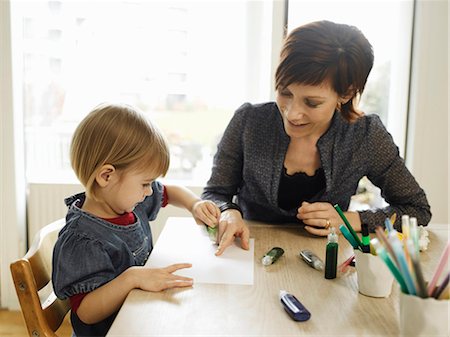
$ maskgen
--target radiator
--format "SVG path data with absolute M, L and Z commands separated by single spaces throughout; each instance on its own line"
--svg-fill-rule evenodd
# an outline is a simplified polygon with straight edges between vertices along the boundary
M 84 190 L 80 184 L 57 184 L 31 183 L 28 185 L 27 208 L 28 240 L 29 244 L 31 244 L 35 235 L 39 229 L 56 220 L 65 217 L 67 212 L 67 208 L 64 203 L 64 198 Z

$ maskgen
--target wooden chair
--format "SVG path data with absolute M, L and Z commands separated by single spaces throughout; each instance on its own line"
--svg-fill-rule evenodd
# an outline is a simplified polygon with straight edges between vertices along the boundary
M 54 333 L 61 325 L 66 315 L 70 308 L 68 300 L 61 300 L 57 298 L 53 291 L 51 280 L 52 266 L 52 258 L 53 248 L 57 239 L 58 233 L 65 223 L 65 219 L 60 219 L 42 228 L 36 235 L 32 245 L 24 257 L 10 264 L 10 268 L 24 319 L 30 336 L 37 337 L 58 336 Z

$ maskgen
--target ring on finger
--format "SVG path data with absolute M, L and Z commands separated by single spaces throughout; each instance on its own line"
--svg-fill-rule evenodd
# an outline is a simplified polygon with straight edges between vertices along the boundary
M 326 219 L 326 222 L 325 229 L 328 229 L 331 225 L 331 223 L 329 219 Z

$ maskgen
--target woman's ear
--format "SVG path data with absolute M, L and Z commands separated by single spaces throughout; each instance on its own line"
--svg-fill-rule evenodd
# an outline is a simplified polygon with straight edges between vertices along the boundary
M 104 164 L 98 171 L 95 178 L 97 183 L 100 187 L 106 187 L 111 181 L 114 176 L 117 172 L 114 166 L 110 164 Z
M 351 99 L 355 96 L 355 93 L 352 86 L 349 86 L 351 87 L 347 90 L 347 94 L 343 96 L 339 97 L 338 101 L 339 105 L 344 105 Z

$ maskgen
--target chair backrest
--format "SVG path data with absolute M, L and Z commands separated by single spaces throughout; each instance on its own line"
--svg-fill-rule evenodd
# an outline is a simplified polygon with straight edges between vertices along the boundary
M 52 270 L 52 260 L 53 248 L 57 239 L 58 233 L 65 223 L 65 219 L 60 219 L 47 225 L 36 234 L 32 245 L 24 257 L 11 263 L 10 267 L 15 287 L 28 331 L 30 336 L 37 337 L 58 336 L 54 333 L 61 325 L 63 320 L 70 308 L 68 300 L 61 300 L 56 297 L 53 291 L 51 280 Z

